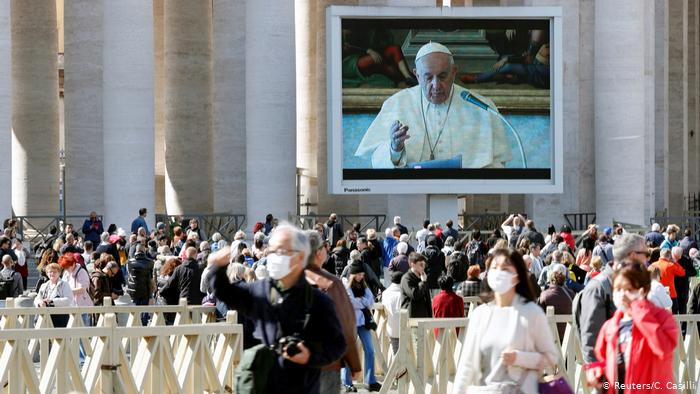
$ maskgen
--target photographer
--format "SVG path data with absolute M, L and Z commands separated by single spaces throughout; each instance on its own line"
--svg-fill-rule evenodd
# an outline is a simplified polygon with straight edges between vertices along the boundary
M 209 261 L 217 268 L 212 280 L 215 297 L 226 305 L 251 319 L 255 325 L 254 337 L 262 341 L 264 348 L 256 347 L 247 350 L 243 357 L 244 362 L 252 350 L 264 361 L 264 365 L 249 366 L 244 372 L 252 377 L 256 390 L 269 393 L 319 393 L 321 367 L 338 360 L 346 352 L 346 342 L 331 300 L 325 295 L 308 284 L 304 276 L 304 271 L 310 251 L 308 238 L 303 231 L 290 225 L 279 225 L 272 233 L 269 243 L 267 265 L 270 277 L 260 281 L 230 283 L 226 273 L 231 251 L 230 247 L 226 247 L 209 256 Z M 271 348 L 275 349 L 275 354 L 271 356 Z M 269 357 L 275 358 L 269 363 Z
M 60 265 L 56 263 L 50 263 L 45 267 L 45 271 L 49 279 L 42 284 L 36 297 L 34 303 L 38 307 L 62 307 L 69 306 L 73 298 L 73 294 L 70 285 L 66 282 L 60 279 L 60 274 L 62 270 Z M 51 315 L 52 322 L 54 327 L 66 327 L 68 322 L 68 315 Z
M 372 319 L 370 308 L 374 305 L 373 296 L 364 279 L 365 273 L 364 265 L 358 262 L 354 262 L 349 269 L 349 277 L 343 280 L 355 312 L 357 327 L 357 332 L 362 344 L 364 355 L 364 382 L 369 384 L 369 391 L 379 391 L 382 387 L 376 380 L 374 369 L 374 350 L 370 330 L 376 330 L 376 324 Z M 358 392 L 352 382 L 349 368 L 343 368 L 342 375 L 343 382 L 347 392 Z

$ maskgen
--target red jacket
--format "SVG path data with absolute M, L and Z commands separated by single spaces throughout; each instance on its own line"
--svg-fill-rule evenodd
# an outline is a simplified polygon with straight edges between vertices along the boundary
M 628 311 L 633 320 L 632 335 L 630 346 L 630 356 L 625 375 L 625 392 L 644 393 L 677 393 L 673 386 L 675 381 L 673 373 L 673 357 L 679 334 L 677 323 L 670 312 L 657 306 L 645 299 L 634 302 Z M 597 360 L 605 363 L 604 374 L 609 382 L 615 382 L 617 374 L 616 357 L 618 346 L 619 323 L 624 313 L 618 309 L 613 317 L 605 322 L 598 336 L 595 348 Z M 607 393 L 612 394 L 616 392 L 613 384 L 610 384 Z M 633 387 L 629 384 L 642 385 Z
M 432 301 L 432 310 L 434 318 L 447 318 L 464 317 L 464 299 L 456 294 L 454 291 L 448 291 L 442 290 Z M 434 328 L 436 338 L 437 338 L 439 330 Z
M 686 272 L 680 265 L 672 261 L 661 258 L 657 262 L 653 263 L 660 269 L 660 281 L 662 285 L 669 288 L 670 298 L 677 298 L 677 293 L 675 287 L 675 276 L 685 276 Z
M 564 240 L 568 247 L 573 251 L 576 249 L 575 246 L 575 241 L 573 235 L 570 233 L 561 232 L 560 235 Z

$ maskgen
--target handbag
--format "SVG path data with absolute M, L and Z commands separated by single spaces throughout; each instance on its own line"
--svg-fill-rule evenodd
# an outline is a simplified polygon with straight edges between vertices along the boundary
M 563 375 L 559 374 L 553 375 L 547 375 L 541 379 L 538 386 L 540 394 L 575 394 L 571 388 L 566 380 Z
M 574 392 L 568 383 L 564 375 L 560 373 L 551 374 L 543 376 L 540 380 L 538 385 L 539 393 L 542 394 L 574 394 Z M 545 355 L 546 361 L 553 365 L 557 365 L 551 363 L 548 357 Z

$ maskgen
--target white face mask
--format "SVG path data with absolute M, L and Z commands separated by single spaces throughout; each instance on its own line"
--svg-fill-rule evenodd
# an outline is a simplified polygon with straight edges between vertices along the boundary
M 625 290 L 615 290 L 613 293 L 613 302 L 617 309 L 623 312 L 626 312 L 628 308 L 626 306 L 623 302 L 623 299 L 625 294 Z M 630 301 L 633 302 L 643 297 L 641 289 L 634 292 L 629 292 L 628 296 L 627 296 Z
M 273 279 L 278 280 L 283 278 L 288 275 L 291 271 L 291 256 L 283 255 L 273 253 L 267 256 L 267 261 L 266 265 L 269 275 Z
M 515 286 L 512 279 L 516 276 L 508 271 L 501 270 L 495 269 L 491 269 L 488 273 L 487 278 L 487 282 L 489 286 L 494 292 L 499 294 L 503 294 L 507 292 Z
M 613 302 L 616 308 L 622 312 L 626 312 L 627 309 L 625 304 L 623 303 L 624 291 L 620 290 L 617 290 L 613 292 Z

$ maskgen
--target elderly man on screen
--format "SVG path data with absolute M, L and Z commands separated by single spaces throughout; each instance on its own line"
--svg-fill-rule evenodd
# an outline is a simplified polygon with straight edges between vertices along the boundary
M 381 110 L 366 132 L 355 154 L 361 156 L 371 155 L 372 168 L 430 167 L 445 168 L 467 168 L 502 167 L 512 158 L 503 123 L 497 116 L 462 98 L 462 93 L 467 92 L 496 110 L 491 101 L 454 84 L 457 69 L 452 54 L 445 46 L 435 42 L 431 42 L 421 47 L 416 56 L 414 72 L 420 85 L 399 91 L 384 102 Z

